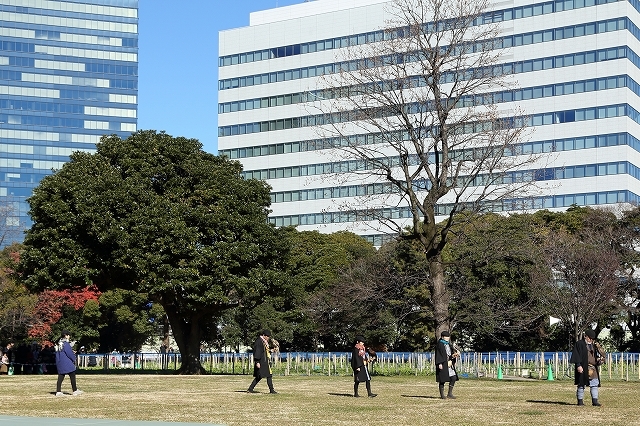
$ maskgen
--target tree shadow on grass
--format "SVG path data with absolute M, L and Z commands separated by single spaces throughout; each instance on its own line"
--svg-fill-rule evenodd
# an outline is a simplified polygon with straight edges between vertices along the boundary
M 574 403 L 570 403 L 563 401 L 554 401 L 536 400 L 526 400 L 526 402 L 528 402 L 540 404 L 562 405 L 568 406 L 571 405 L 575 405 Z

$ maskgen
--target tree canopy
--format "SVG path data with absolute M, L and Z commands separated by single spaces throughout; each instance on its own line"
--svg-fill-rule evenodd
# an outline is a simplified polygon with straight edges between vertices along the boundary
M 204 152 L 199 141 L 151 131 L 140 131 L 123 140 L 114 135 L 102 137 L 95 154 L 76 152 L 60 170 L 42 180 L 29 199 L 33 225 L 26 235 L 20 267 L 27 285 L 35 290 L 85 287 L 93 283 L 101 292 L 118 288 L 147 294 L 150 300 L 160 304 L 167 314 L 183 360 L 183 372 L 196 373 L 200 371 L 199 354 L 201 341 L 217 327 L 216 321 L 227 309 L 253 303 L 278 285 L 279 274 L 276 270 L 283 258 L 284 246 L 275 228 L 267 222 L 270 188 L 262 181 L 242 179 L 240 163 Z

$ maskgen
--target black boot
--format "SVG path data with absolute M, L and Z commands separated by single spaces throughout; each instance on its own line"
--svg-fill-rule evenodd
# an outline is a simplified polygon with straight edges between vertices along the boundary
M 267 383 L 271 394 L 276 394 L 279 393 L 275 391 L 273 384 L 272 377 L 268 377 L 267 379 Z
M 358 391 L 359 383 L 360 382 L 355 382 L 354 385 L 354 395 L 352 396 L 356 397 L 359 397 Z
M 248 393 L 257 393 L 254 389 L 257 384 L 259 380 L 258 380 L 254 378 L 254 379 L 251 384 L 247 390 Z
M 372 394 L 371 388 L 370 381 L 366 381 L 366 387 L 368 395 L 368 397 L 375 397 L 378 395 L 373 393 Z
M 595 406 L 601 406 L 603 405 L 599 403 L 597 397 L 596 399 L 592 399 L 592 405 Z
M 583 399 L 578 399 L 577 401 L 577 405 L 580 406 L 584 406 L 584 402 Z
M 456 399 L 456 398 L 453 394 L 453 389 L 454 385 L 452 384 L 450 384 L 448 389 L 448 393 L 447 398 L 452 399 Z
M 444 391 L 444 383 L 440 383 L 439 386 L 439 391 L 441 400 L 442 399 L 446 399 L 446 397 Z

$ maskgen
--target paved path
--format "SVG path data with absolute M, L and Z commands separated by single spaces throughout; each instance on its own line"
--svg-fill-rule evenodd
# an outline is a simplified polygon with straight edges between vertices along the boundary
M 114 420 L 106 419 L 86 419 L 64 418 L 44 418 L 28 417 L 8 416 L 0 415 L 0 425 L 13 426 L 103 426 L 212 426 L 208 423 L 179 423 L 173 422 L 143 421 Z

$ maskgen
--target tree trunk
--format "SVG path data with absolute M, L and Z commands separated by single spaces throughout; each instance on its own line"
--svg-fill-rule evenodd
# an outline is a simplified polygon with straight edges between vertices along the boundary
M 580 339 L 581 333 L 581 326 L 577 319 L 577 317 L 574 324 L 574 328 L 573 332 L 574 336 L 574 343 L 578 341 Z
M 449 310 L 450 297 L 445 280 L 445 273 L 441 253 L 428 259 L 430 275 L 431 290 L 431 294 L 433 306 L 434 321 L 436 340 L 439 338 L 442 331 L 450 331 Z
M 164 307 L 169 319 L 174 338 L 179 349 L 181 357 L 181 366 L 177 372 L 180 374 L 196 375 L 206 373 L 200 362 L 200 347 L 202 338 L 199 323 L 200 317 L 197 315 L 192 315 L 188 320 L 180 319 L 183 317 L 170 308 Z

